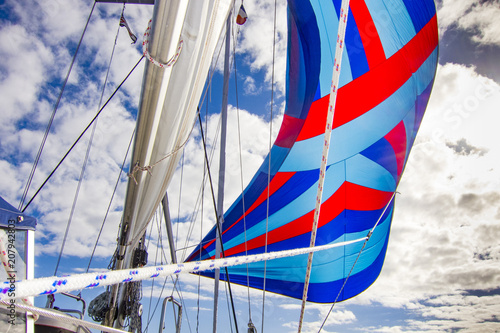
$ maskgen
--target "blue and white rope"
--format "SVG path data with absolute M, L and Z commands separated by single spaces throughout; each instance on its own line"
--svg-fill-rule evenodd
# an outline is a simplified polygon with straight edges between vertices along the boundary
M 105 286 L 172 275 L 198 272 L 239 265 L 293 256 L 330 249 L 335 247 L 339 247 L 365 241 L 368 238 L 364 237 L 359 239 L 343 242 L 335 243 L 319 246 L 312 248 L 304 248 L 274 252 L 238 257 L 233 257 L 186 263 L 144 267 L 140 268 L 79 274 L 59 277 L 50 277 L 27 280 L 17 281 L 13 284 L 9 282 L 4 282 L 0 287 L 0 300 L 14 299 L 65 292 L 76 290 Z

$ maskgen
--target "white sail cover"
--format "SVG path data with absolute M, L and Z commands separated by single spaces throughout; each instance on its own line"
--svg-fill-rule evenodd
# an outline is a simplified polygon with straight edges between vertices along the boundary
M 130 172 L 132 176 L 129 180 L 124 210 L 124 222 L 128 224 L 130 232 L 127 243 L 134 248 L 142 235 L 165 193 L 180 158 L 183 146 L 187 140 L 194 124 L 198 105 L 211 62 L 214 51 L 231 7 L 231 0 L 209 0 L 197 1 L 177 0 L 177 1 L 156 1 L 148 48 L 151 56 L 160 63 L 166 63 L 179 52 L 179 45 L 183 44 L 179 57 L 171 67 L 162 68 L 149 61 L 147 65 L 143 80 L 136 135 Z M 150 169 L 144 172 L 145 167 Z

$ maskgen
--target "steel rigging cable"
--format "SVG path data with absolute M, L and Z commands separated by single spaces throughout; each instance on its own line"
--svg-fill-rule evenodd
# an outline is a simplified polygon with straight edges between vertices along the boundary
M 43 150 L 51 127 L 66 85 L 67 83 L 77 55 L 92 15 L 96 2 L 94 2 L 85 26 L 78 44 L 76 49 L 71 63 L 64 81 L 62 86 L 57 100 L 53 110 L 46 129 L 31 171 L 26 184 L 18 209 L 24 212 L 33 199 L 36 193 L 27 205 L 22 209 L 22 207 L 26 198 L 38 164 Z

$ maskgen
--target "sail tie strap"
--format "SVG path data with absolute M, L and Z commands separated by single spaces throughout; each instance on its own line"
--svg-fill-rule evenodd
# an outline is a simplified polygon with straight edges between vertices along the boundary
M 319 246 L 272 252 L 251 255 L 238 257 L 229 257 L 225 258 L 158 266 L 149 266 L 138 268 L 77 274 L 60 277 L 49 277 L 18 281 L 15 282 L 15 295 L 9 294 L 10 282 L 5 282 L 0 285 L 0 301 L 10 299 L 51 294 L 111 285 L 173 275 L 212 270 L 219 268 L 241 265 L 288 257 L 345 246 L 365 241 L 368 237 L 363 237 L 358 239 L 342 242 L 328 244 Z
M 183 43 L 183 39 L 179 40 L 176 53 L 165 63 L 162 63 L 153 58 L 150 54 L 148 49 L 149 39 L 151 28 L 152 20 L 148 21 L 148 26 L 144 34 L 143 47 L 143 54 L 150 62 L 159 67 L 162 68 L 170 67 L 174 65 L 179 57 L 182 49 Z

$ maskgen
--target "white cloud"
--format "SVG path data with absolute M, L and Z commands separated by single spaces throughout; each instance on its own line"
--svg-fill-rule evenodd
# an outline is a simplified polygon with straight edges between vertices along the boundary
M 360 305 L 378 303 L 392 308 L 409 309 L 427 319 L 409 321 L 406 326 L 373 328 L 373 331 L 387 332 L 426 331 L 443 331 L 461 328 L 465 331 L 476 331 L 481 327 L 499 329 L 493 314 L 499 309 L 494 300 L 499 296 L 485 291 L 481 297 L 468 296 L 467 290 L 485 290 L 497 288 L 500 283 L 500 247 L 497 240 L 500 235 L 498 206 L 500 181 L 498 165 L 500 151 L 496 140 L 491 137 L 499 117 L 496 111 L 500 96 L 499 86 L 494 82 L 476 74 L 474 69 L 452 64 L 448 64 L 439 68 L 430 102 L 398 191 L 390 241 L 382 274 L 371 288 L 349 302 Z
M 0 88 L 0 97 L 2 101 L 2 110 L 3 120 L 0 128 L 5 133 L 13 133 L 12 126 L 18 121 L 28 114 L 36 117 L 36 96 L 40 93 L 42 84 L 46 81 L 47 70 L 46 66 L 50 64 L 54 60 L 54 56 L 46 45 L 35 36 L 31 35 L 23 26 L 6 24 L 0 28 L 0 54 L 3 60 L 0 66 L 1 77 Z
M 483 1 L 479 2 L 474 0 L 444 0 L 438 11 L 439 22 L 440 28 L 442 33 L 455 24 L 460 28 L 474 33 L 473 40 L 481 44 L 489 44 L 500 45 L 500 38 L 498 32 L 500 29 L 500 22 L 498 18 L 500 14 L 500 8 L 497 1 Z
M 273 36 L 276 36 L 276 46 L 274 60 L 275 76 L 275 83 L 280 92 L 284 94 L 285 90 L 286 66 L 287 31 L 286 14 L 286 7 L 284 2 L 277 2 L 276 17 L 276 33 L 274 27 L 274 14 L 275 10 L 273 1 L 265 0 L 257 0 L 259 1 L 246 2 L 245 7 L 248 17 L 247 22 L 241 27 L 238 48 L 238 52 L 248 55 L 247 61 L 252 71 L 266 70 L 265 80 L 267 84 L 271 84 L 273 63 Z
M 256 85 L 255 78 L 254 80 L 251 76 L 247 76 L 244 81 L 244 90 L 245 94 L 250 95 L 257 95 L 261 93 L 262 91 L 262 87 L 257 87 Z

